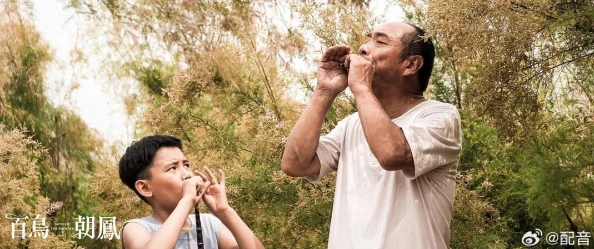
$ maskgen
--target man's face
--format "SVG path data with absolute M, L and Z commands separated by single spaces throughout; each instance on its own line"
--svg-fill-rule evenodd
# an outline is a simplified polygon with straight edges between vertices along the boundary
M 359 48 L 359 54 L 363 57 L 374 62 L 375 62 L 375 69 L 374 82 L 380 81 L 389 82 L 400 78 L 405 67 L 404 63 L 400 58 L 402 47 L 401 37 L 405 34 L 410 32 L 414 32 L 414 28 L 406 23 L 392 22 L 387 22 L 378 26 L 368 35 L 369 40 Z
M 194 175 L 191 170 L 189 162 L 179 148 L 175 147 L 161 147 L 157 152 L 153 161 L 153 164 L 150 169 L 151 175 L 151 179 L 147 181 L 153 193 L 153 200 L 152 202 L 167 208 L 174 208 L 182 197 L 182 184 L 183 180 L 191 177 Z

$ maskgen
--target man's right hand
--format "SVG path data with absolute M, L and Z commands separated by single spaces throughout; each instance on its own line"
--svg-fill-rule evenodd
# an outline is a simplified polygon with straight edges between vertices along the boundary
M 319 66 L 317 74 L 317 84 L 316 89 L 326 91 L 333 94 L 337 94 L 345 90 L 348 85 L 346 68 L 339 66 L 345 62 L 347 56 L 350 52 L 350 47 L 343 45 L 336 45 L 326 50 L 322 57 L 321 61 L 319 62 Z

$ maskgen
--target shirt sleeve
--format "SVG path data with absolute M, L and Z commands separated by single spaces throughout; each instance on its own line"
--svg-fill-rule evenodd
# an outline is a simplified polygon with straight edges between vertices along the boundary
M 404 175 L 410 179 L 414 179 L 437 168 L 453 163 L 459 159 L 461 148 L 461 130 L 460 117 L 458 112 L 454 106 L 448 105 L 441 107 L 433 108 L 416 120 L 410 126 L 401 127 L 405 137 L 410 147 L 414 162 L 414 170 L 403 170 Z
M 339 121 L 335 128 L 331 132 L 326 135 L 320 137 L 318 146 L 316 152 L 320 162 L 320 172 L 317 174 L 309 176 L 305 176 L 305 179 L 312 183 L 315 183 L 322 179 L 327 174 L 337 170 L 338 166 L 338 162 L 342 145 L 344 134 L 349 117 Z

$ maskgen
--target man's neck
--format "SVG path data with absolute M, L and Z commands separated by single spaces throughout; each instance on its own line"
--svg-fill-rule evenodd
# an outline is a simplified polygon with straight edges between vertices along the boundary
M 391 89 L 375 89 L 374 94 L 382 106 L 387 115 L 392 119 L 399 117 L 417 105 L 425 101 L 426 100 L 422 94 L 422 93 L 407 91 L 401 88 L 392 87 Z

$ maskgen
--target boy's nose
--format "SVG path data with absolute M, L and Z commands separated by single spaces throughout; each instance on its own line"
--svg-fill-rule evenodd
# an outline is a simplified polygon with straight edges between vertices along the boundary
M 191 178 L 193 175 L 192 171 L 189 169 L 185 167 L 181 167 L 183 168 L 183 173 L 182 173 L 183 175 L 182 176 L 184 180 Z

